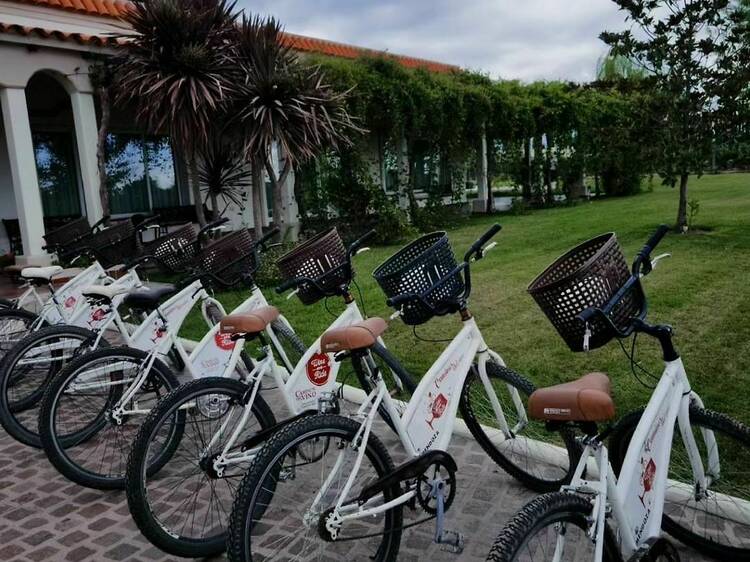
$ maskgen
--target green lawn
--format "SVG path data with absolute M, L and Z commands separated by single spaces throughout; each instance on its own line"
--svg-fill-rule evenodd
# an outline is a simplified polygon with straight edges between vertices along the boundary
M 630 372 L 629 364 L 616 342 L 588 354 L 571 353 L 525 290 L 530 281 L 555 258 L 582 241 L 609 230 L 616 232 L 630 260 L 658 224 L 675 221 L 678 194 L 672 189 L 656 185 L 652 193 L 536 212 L 528 215 L 477 218 L 449 232 L 453 247 L 459 255 L 495 220 L 503 224 L 496 249 L 472 269 L 474 286 L 470 306 L 489 345 L 513 368 L 525 374 L 538 386 L 566 381 L 592 370 L 607 371 L 612 377 L 616 402 L 621 413 L 645 404 L 650 392 L 638 383 Z M 697 221 L 704 229 L 691 235 L 669 235 L 658 249 L 673 254 L 644 283 L 650 302 L 650 320 L 669 323 L 676 327 L 676 343 L 682 354 L 694 389 L 703 397 L 708 407 L 724 411 L 750 424 L 750 411 L 746 399 L 750 386 L 750 175 L 731 174 L 691 179 L 691 197 L 701 201 Z M 393 320 L 386 335 L 386 343 L 417 377 L 429 367 L 444 344 L 416 341 L 411 328 Z M 325 329 L 332 319 L 322 302 L 306 308 L 295 299 L 288 301 L 268 289 L 265 295 L 284 312 L 308 345 Z M 396 251 L 398 247 L 379 247 L 354 259 L 368 314 L 388 316 L 384 297 L 370 275 L 375 267 Z M 451 338 L 461 326 L 458 317 L 439 318 L 417 328 L 419 336 L 429 339 Z M 653 372 L 662 372 L 658 348 L 643 336 L 639 341 L 640 356 Z M 182 333 L 197 340 L 205 331 L 196 318 L 191 318 Z M 242 292 L 219 295 L 229 311 L 243 299 Z M 333 313 L 341 310 L 341 304 L 331 299 L 328 306 Z

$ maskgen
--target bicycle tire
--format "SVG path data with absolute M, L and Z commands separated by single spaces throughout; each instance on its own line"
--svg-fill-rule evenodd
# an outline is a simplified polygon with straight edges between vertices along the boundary
M 108 359 L 124 360 L 136 366 L 141 366 L 148 356 L 145 351 L 122 347 L 94 351 L 69 364 L 48 386 L 40 407 L 39 428 L 42 446 L 49 460 L 62 475 L 73 482 L 86 487 L 103 490 L 125 489 L 125 468 L 133 438 L 117 437 L 118 443 L 110 448 L 105 445 L 104 454 L 111 450 L 117 466 L 104 475 L 103 468 L 97 472 L 81 465 L 76 460 L 71 458 L 69 452 L 82 445 L 88 444 L 109 426 L 117 425 L 109 417 L 108 407 L 115 403 L 123 391 L 123 385 L 112 384 L 102 386 L 104 391 L 101 396 L 106 398 L 103 406 L 95 412 L 96 416 L 84 426 L 73 433 L 58 436 L 57 427 L 60 398 L 74 396 L 64 391 L 76 377 L 96 362 Z M 156 391 L 162 389 L 164 395 L 179 386 L 178 380 L 163 362 L 156 358 L 141 391 L 148 389 L 149 385 L 154 385 Z M 162 452 L 152 463 L 151 470 L 156 471 L 170 454 L 170 448 L 175 447 L 179 436 L 175 433 Z M 129 416 L 128 421 L 133 418 L 138 427 L 145 417 Z M 106 372 L 105 377 L 117 376 L 115 372 Z M 94 401 L 88 394 L 86 404 Z M 91 460 L 90 453 L 85 460 Z
M 12 347 L 27 335 L 32 325 L 39 319 L 38 315 L 24 309 L 13 308 L 0 310 L 0 361 L 9 352 Z M 23 327 L 19 329 L 15 326 L 12 328 L 5 326 L 12 322 L 20 322 Z M 42 321 L 42 324 L 38 328 L 42 328 L 47 325 L 46 321 Z
M 59 326 L 50 326 L 31 333 L 13 347 L 0 364 L 0 423 L 7 433 L 21 443 L 34 448 L 42 448 L 38 428 L 38 416 L 36 409 L 44 394 L 47 385 L 55 375 L 64 369 L 64 365 L 51 364 L 44 376 L 27 376 L 31 371 L 24 371 L 19 364 L 28 353 L 36 347 L 43 345 L 51 339 L 64 338 L 81 341 L 72 357 L 80 356 L 91 348 L 83 345 L 95 339 L 97 334 L 90 330 L 73 326 L 63 325 Z M 14 386 L 18 388 L 20 379 L 26 379 L 32 390 L 28 395 L 16 400 L 11 400 L 9 396 Z M 99 345 L 104 346 L 110 345 L 102 338 Z
M 716 481 L 723 486 L 727 481 L 727 465 L 725 461 L 730 460 L 730 465 L 738 466 L 746 474 L 750 458 L 750 427 L 723 414 L 691 405 L 689 409 L 690 421 L 706 468 L 704 444 L 699 430 L 713 431 L 715 435 L 731 441 L 723 446 L 719 445 L 719 453 L 727 453 L 729 457 L 722 455 L 720 478 Z M 673 510 L 665 497 L 664 514 L 662 520 L 662 529 L 673 537 L 704 554 L 715 558 L 727 560 L 750 560 L 750 524 L 744 525 L 744 531 L 730 535 L 746 539 L 745 547 L 731 546 L 701 535 L 680 523 L 676 517 L 671 517 L 669 513 L 688 513 L 695 509 L 679 504 Z M 610 458 L 616 474 L 620 473 L 630 441 L 644 411 L 638 410 L 627 415 L 619 421 L 610 439 Z M 669 479 L 683 482 L 692 488 L 694 486 L 682 476 L 692 475 L 692 471 L 684 464 L 688 461 L 681 461 L 680 455 L 684 452 L 679 428 L 675 427 L 670 465 Z M 708 508 L 698 508 L 705 516 L 700 517 L 703 523 L 700 527 L 708 532 L 722 528 L 709 522 Z M 744 496 L 739 499 L 750 502 L 750 482 L 744 486 Z M 718 515 L 722 525 L 725 517 Z M 705 500 L 710 505 L 710 495 Z M 737 460 L 742 451 L 746 452 Z M 731 538 L 729 534 L 722 535 Z M 718 532 L 717 537 L 723 536 Z
M 554 432 L 547 430 L 543 422 L 529 421 L 524 436 L 535 430 L 545 438 L 533 437 L 537 441 L 549 441 L 548 436 L 558 434 L 567 453 L 567 467 L 560 466 L 564 473 L 557 471 L 555 463 L 528 463 L 530 456 L 526 453 L 517 454 L 518 460 L 512 460 L 516 442 L 521 449 L 525 444 L 514 436 L 513 447 L 507 447 L 508 454 L 494 443 L 492 436 L 488 435 L 483 421 L 495 421 L 495 416 L 490 406 L 485 407 L 491 412 L 483 416 L 476 401 L 487 395 L 474 366 L 464 382 L 459 405 L 460 412 L 469 430 L 485 452 L 508 473 L 529 489 L 541 493 L 559 490 L 560 486 L 570 482 L 581 453 L 573 431 L 564 427 Z M 536 388 L 531 382 L 521 375 L 493 361 L 487 361 L 487 373 L 491 381 L 495 380 L 515 388 L 526 405 L 526 401 Z M 496 393 L 511 426 L 515 425 L 510 421 L 510 415 L 516 411 L 509 395 L 503 404 L 502 396 Z M 539 473 L 530 472 L 535 468 L 539 470 L 546 467 L 550 472 L 550 478 L 542 478 Z M 477 392 L 471 392 L 476 384 Z M 558 455 L 563 464 L 562 456 Z
M 374 388 L 371 379 L 370 372 L 373 366 L 368 366 L 369 361 L 368 358 L 379 357 L 378 353 L 371 353 L 376 350 L 372 350 L 365 356 L 351 356 L 351 361 L 360 386 L 365 393 L 369 395 Z M 399 373 L 399 377 L 402 383 L 403 387 L 409 394 L 405 396 L 395 396 L 405 402 L 407 402 L 416 389 L 417 385 L 408 373 Z M 396 427 L 385 407 L 385 405 L 381 403 L 378 408 L 378 412 L 385 423 L 397 434 Z M 375 366 L 380 372 L 388 384 L 392 375 L 389 368 L 384 365 L 378 365 L 375 359 Z
M 162 551 L 172 555 L 184 557 L 210 557 L 219 555 L 226 550 L 226 530 L 228 518 L 223 527 L 223 532 L 202 538 L 186 534 L 192 526 L 169 523 L 155 512 L 148 497 L 158 497 L 158 504 L 168 504 L 169 496 L 163 492 L 149 493 L 147 469 L 148 453 L 152 442 L 158 438 L 160 427 L 173 416 L 186 428 L 190 425 L 186 418 L 191 414 L 188 408 L 181 408 L 189 402 L 200 400 L 200 396 L 223 396 L 240 405 L 249 387 L 239 382 L 225 378 L 211 377 L 190 382 L 174 390 L 164 397 L 147 417 L 138 432 L 129 457 L 126 476 L 127 501 L 131 515 L 144 536 Z M 195 501 L 187 502 L 192 507 L 207 506 L 209 512 L 215 507 L 217 516 L 221 517 L 221 500 L 217 491 L 219 478 L 210 475 L 210 467 L 200 467 L 200 459 L 189 463 L 206 473 L 207 486 L 193 485 L 186 478 L 178 485 L 172 486 L 174 476 L 167 476 L 168 491 L 180 496 L 186 490 L 194 490 Z M 259 394 L 251 407 L 261 429 L 272 427 L 276 422 L 272 410 Z M 180 442 L 172 453 L 180 457 L 195 452 L 189 446 L 185 452 L 178 454 L 177 449 L 185 438 L 184 430 L 180 435 Z M 160 478 L 169 465 L 170 458 L 154 477 Z M 184 476 L 189 467 L 175 469 L 178 476 Z M 236 425 L 222 428 L 230 435 Z M 214 435 L 203 432 L 202 438 L 209 439 Z M 193 513 L 192 521 L 202 520 Z M 228 505 L 224 513 L 228 514 L 232 505 Z M 205 493 L 210 493 L 210 500 L 205 500 Z M 210 521 L 215 524 L 213 514 Z M 207 479 L 215 480 L 212 485 Z M 228 489 L 230 480 L 226 480 Z
M 233 506 L 227 542 L 229 558 L 232 562 L 247 562 L 252 559 L 249 515 L 259 513 L 266 515 L 268 506 L 254 505 L 260 496 L 262 502 L 279 493 L 275 482 L 272 490 L 267 480 L 272 473 L 278 474 L 278 463 L 291 451 L 307 438 L 329 440 L 334 439 L 353 440 L 360 426 L 359 422 L 346 417 L 329 414 L 305 416 L 286 426 L 267 441 L 243 479 Z M 371 558 L 380 562 L 390 562 L 396 559 L 401 539 L 403 520 L 403 506 L 399 506 L 388 511 L 386 526 L 376 556 Z M 371 434 L 367 444 L 366 457 L 372 463 L 376 473 L 382 475 L 394 471 L 393 462 L 385 446 L 375 435 Z M 397 485 L 384 491 L 385 501 L 393 499 L 401 488 Z M 346 542 L 353 560 L 365 558 L 352 550 L 356 548 L 357 542 Z M 289 553 L 282 552 L 280 547 L 278 555 L 287 560 Z M 297 553 L 305 560 L 305 553 Z M 273 527 L 279 527 L 278 522 L 274 521 Z M 299 485 L 298 480 L 289 485 Z
M 558 525 L 562 523 L 569 523 L 585 531 L 588 527 L 587 517 L 591 515 L 592 507 L 591 501 L 575 493 L 554 492 L 539 496 L 524 506 L 505 526 L 494 542 L 487 557 L 487 562 L 516 562 L 524 549 L 529 549 L 529 540 L 535 536 L 536 532 L 550 525 Z M 622 559 L 614 533 L 609 524 L 606 523 L 604 538 L 604 560 L 608 562 L 621 562 Z M 584 533 L 584 540 L 588 539 Z
M 2 298 L 0 298 L 0 310 L 13 309 L 19 308 L 17 306 L 17 305 L 16 301 L 8 299 Z

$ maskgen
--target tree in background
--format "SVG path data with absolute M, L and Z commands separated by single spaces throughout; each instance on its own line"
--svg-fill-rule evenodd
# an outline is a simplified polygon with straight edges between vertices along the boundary
M 260 170 L 265 168 L 273 187 L 273 218 L 284 239 L 286 227 L 283 210 L 282 187 L 295 164 L 311 159 L 327 148 L 335 149 L 350 144 L 349 134 L 360 130 L 354 123 L 345 106 L 346 92 L 338 92 L 328 84 L 319 66 L 304 66 L 290 47 L 284 44 L 281 25 L 273 18 L 243 16 L 234 39 L 234 61 L 238 78 L 236 82 L 237 90 L 233 100 L 236 111 L 236 121 L 243 136 L 245 153 L 252 164 L 255 179 L 254 198 L 259 191 Z M 285 164 L 278 173 L 273 161 L 272 149 L 275 143 Z
M 110 215 L 110 207 L 107 170 L 107 159 L 106 144 L 110 121 L 112 100 L 111 99 L 111 90 L 115 77 L 115 70 L 110 60 L 104 60 L 91 66 L 89 70 L 90 81 L 98 97 L 100 113 L 97 148 L 97 163 L 99 179 L 99 195 L 104 218 Z
M 665 182 L 672 187 L 679 182 L 679 203 L 676 227 L 683 231 L 687 229 L 688 180 L 691 173 L 701 174 L 711 157 L 715 119 L 722 102 L 727 98 L 727 77 L 738 63 L 736 37 L 731 31 L 733 6 L 730 0 L 613 0 L 626 14 L 632 28 L 621 32 L 603 32 L 600 38 L 611 47 L 613 56 L 627 58 L 653 76 L 656 88 L 660 91 L 662 126 L 659 137 L 661 152 L 659 166 Z
M 130 104 L 135 108 L 135 119 L 153 131 L 168 130 L 174 143 L 188 159 L 193 193 L 199 224 L 205 225 L 199 179 L 198 154 L 209 141 L 211 129 L 217 115 L 223 111 L 232 94 L 231 71 L 233 67 L 231 41 L 235 32 L 235 20 L 234 5 L 224 0 L 151 0 L 134 2 L 122 17 L 135 33 L 127 36 L 128 41 L 121 47 L 117 81 L 117 103 Z

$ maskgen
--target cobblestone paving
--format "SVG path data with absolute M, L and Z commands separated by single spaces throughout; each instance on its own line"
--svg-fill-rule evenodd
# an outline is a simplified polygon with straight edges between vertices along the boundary
M 0 430 L 0 560 L 25 561 L 165 561 L 174 559 L 166 556 L 142 538 L 129 515 L 123 493 L 89 490 L 68 482 L 49 464 L 42 452 L 22 446 Z M 445 552 L 431 542 L 434 528 L 430 523 L 404 531 L 400 561 L 483 561 L 492 542 L 504 522 L 532 496 L 490 461 L 477 445 L 468 439 L 457 436 L 452 443 L 451 451 L 459 464 L 458 493 L 454 506 L 448 514 L 447 527 L 466 534 L 466 548 L 461 556 Z M 377 432 L 394 451 L 399 446 L 382 426 Z M 690 561 L 702 560 L 694 551 L 681 548 L 682 559 Z

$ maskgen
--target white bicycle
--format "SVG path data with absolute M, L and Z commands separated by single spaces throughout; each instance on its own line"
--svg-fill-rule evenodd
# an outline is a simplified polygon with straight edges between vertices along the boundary
M 133 309 L 149 311 L 148 317 L 132 334 L 130 347 L 104 348 L 87 354 L 68 364 L 48 385 L 39 409 L 39 432 L 42 446 L 50 461 L 65 477 L 83 486 L 101 489 L 123 489 L 125 482 L 125 468 L 131 445 L 140 424 L 159 399 L 181 383 L 163 359 L 171 353 L 183 367 L 184 378 L 190 381 L 201 377 L 235 374 L 239 377 L 253 369 L 253 361 L 220 333 L 217 321 L 226 314 L 222 305 L 208 294 L 206 283 L 223 287 L 236 286 L 252 264 L 257 263 L 256 248 L 267 241 L 254 242 L 248 231 L 242 230 L 225 236 L 202 250 L 197 260 L 200 271 L 182 282 L 183 288 L 178 291 L 173 287 L 130 293 L 125 303 Z M 198 302 L 210 329 L 189 354 L 178 335 L 182 324 Z M 289 352 L 280 342 L 298 345 L 299 340 L 282 317 L 275 324 L 280 352 L 284 354 Z M 248 298 L 234 310 L 232 314 L 240 314 L 268 305 L 261 292 L 255 288 Z
M 422 518 L 408 526 L 434 519 L 436 524 L 434 541 L 458 553 L 463 549 L 463 535 L 444 529 L 444 518 L 456 495 L 456 462 L 447 451 L 459 411 L 471 432 L 492 459 L 526 484 L 547 491 L 570 479 L 578 452 L 573 434 L 564 429 L 553 438 L 526 417 L 525 401 L 534 385 L 506 367 L 498 354 L 489 349 L 466 303 L 471 291 L 470 262 L 480 259 L 496 244 L 487 244 L 501 228 L 497 224 L 472 245 L 461 264 L 457 265 L 444 231 L 417 239 L 379 267 L 373 274 L 389 297 L 388 303 L 407 324 L 421 324 L 433 316 L 458 313 L 464 325 L 421 380 L 403 411 L 391 396 L 383 375 L 390 370 L 401 378 L 409 376 L 401 365 L 376 339 L 387 327 L 385 320 L 374 318 L 350 327 L 327 332 L 321 340 L 322 350 L 339 352 L 340 358 L 349 357 L 371 383 L 372 390 L 353 418 L 330 414 L 301 418 L 272 437 L 256 457 L 242 482 L 232 513 L 228 548 L 231 561 L 259 559 L 395 560 L 399 550 L 405 506 L 420 513 Z M 408 460 L 396 468 L 384 445 L 372 430 L 378 412 L 384 409 L 395 429 Z M 529 462 L 529 456 L 535 456 L 538 438 L 556 441 L 555 454 Z
M 235 358 L 245 341 L 256 340 L 260 345 L 254 368 L 238 381 L 224 374 L 204 377 L 182 386 L 162 399 L 144 422 L 134 442 L 128 464 L 127 487 L 129 509 L 142 533 L 155 545 L 172 555 L 188 557 L 205 557 L 217 555 L 225 550 L 228 517 L 238 481 L 265 441 L 287 424 L 313 413 L 339 411 L 340 366 L 331 353 L 321 352 L 320 337 L 300 358 L 292 370 L 277 363 L 274 324 L 279 312 L 273 307 L 262 307 L 228 316 L 221 321 L 221 332 L 228 341 L 236 342 Z M 350 245 L 346 253 L 334 229 L 295 248 L 291 254 L 321 264 L 314 278 L 296 276 L 278 288 L 305 291 L 301 296 L 309 304 L 323 297 L 341 297 L 346 307 L 332 322 L 330 329 L 335 330 L 354 325 L 363 320 L 362 312 L 350 291 L 352 276 L 351 260 L 372 232 Z M 170 457 L 158 472 L 150 471 L 152 460 L 172 440 Z M 398 382 L 411 391 L 415 386 L 408 377 Z M 178 437 L 173 437 L 174 427 L 178 428 Z M 287 412 L 281 422 L 281 412 Z M 261 395 L 261 384 L 266 391 Z
M 99 260 L 78 278 L 74 286 L 65 288 L 71 295 L 55 293 L 46 306 L 53 310 L 61 303 L 71 305 L 77 303 L 69 317 L 65 319 L 59 316 L 60 322 L 33 330 L 11 347 L 0 366 L 0 421 L 8 433 L 21 443 L 39 448 L 41 444 L 37 426 L 39 405 L 47 383 L 72 359 L 111 343 L 133 346 L 139 345 L 144 337 L 131 338 L 132 328 L 120 314 L 119 308 L 130 290 L 142 286 L 135 267 L 154 260 L 165 273 L 181 273 L 194 261 L 206 236 L 213 231 L 222 228 L 224 221 L 217 221 L 206 226 L 196 233 L 191 224 L 140 246 L 143 252 L 150 253 L 120 268 L 127 273 L 115 282 L 105 277 L 101 279 L 109 285 L 82 285 L 95 274 L 103 275 Z M 130 225 L 124 225 L 124 243 L 128 248 L 139 231 Z M 95 243 L 109 232 L 105 228 L 79 243 Z M 42 312 L 37 322 L 52 318 L 51 313 Z M 219 318 L 209 319 L 204 308 L 204 317 L 212 326 Z M 74 251 L 68 246 L 63 255 L 71 256 Z M 154 217 L 141 228 L 149 227 Z M 61 268 L 45 268 L 52 272 Z M 74 298 L 79 291 L 82 298 Z M 145 313 L 138 317 L 143 320 Z
M 538 390 L 530 400 L 531 414 L 553 426 L 574 425 L 585 429 L 585 448 L 571 483 L 559 492 L 543 495 L 529 503 L 506 525 L 492 547 L 488 561 L 541 560 L 678 560 L 676 549 L 660 534 L 662 528 L 673 536 L 711 556 L 724 560 L 750 560 L 750 429 L 725 415 L 707 410 L 699 397 L 692 389 L 681 358 L 673 343 L 671 327 L 664 325 L 650 325 L 645 321 L 646 309 L 640 278 L 652 271 L 651 253 L 668 230 L 662 226 L 641 250 L 625 283 L 613 283 L 606 301 L 584 311 L 577 325 L 586 339 L 601 345 L 610 339 L 642 334 L 655 338 L 661 346 L 665 368 L 644 411 L 630 415 L 599 433 L 595 424 L 613 419 L 615 411 L 607 375 L 594 373 L 573 382 Z M 594 278 L 623 278 L 600 273 L 595 276 L 577 276 L 580 287 Z M 590 254 L 590 264 L 608 262 Z

